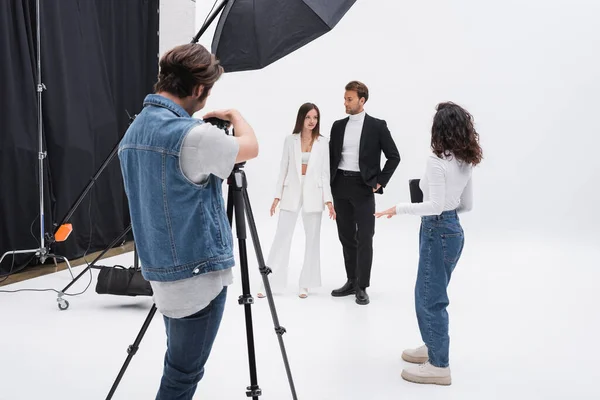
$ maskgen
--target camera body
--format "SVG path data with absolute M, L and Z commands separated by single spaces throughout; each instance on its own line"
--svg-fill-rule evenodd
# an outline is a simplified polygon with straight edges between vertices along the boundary
M 211 117 L 211 118 L 204 119 L 204 122 L 209 123 L 215 126 L 220 129 L 224 130 L 226 134 L 230 134 L 228 132 L 229 125 L 230 127 L 230 122 L 225 120 L 220 119 L 215 117 Z

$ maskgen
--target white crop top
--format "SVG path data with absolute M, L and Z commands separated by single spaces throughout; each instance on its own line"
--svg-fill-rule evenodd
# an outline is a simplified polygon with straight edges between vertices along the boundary
M 310 158 L 310 152 L 302 152 L 302 164 L 308 164 L 308 162 Z

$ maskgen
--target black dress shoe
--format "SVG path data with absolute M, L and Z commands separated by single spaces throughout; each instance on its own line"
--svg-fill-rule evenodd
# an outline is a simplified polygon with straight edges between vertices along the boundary
M 366 292 L 366 287 L 365 289 L 361 288 L 357 288 L 359 289 L 356 289 L 356 303 L 360 305 L 366 305 L 370 302 L 368 294 Z
M 337 297 L 342 297 L 351 295 L 356 293 L 356 282 L 353 280 L 348 280 L 341 288 L 333 290 L 331 293 L 332 296 Z

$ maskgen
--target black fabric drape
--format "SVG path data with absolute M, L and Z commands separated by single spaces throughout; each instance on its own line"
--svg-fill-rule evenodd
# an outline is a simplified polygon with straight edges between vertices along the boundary
M 34 249 L 38 247 L 39 235 L 38 153 L 36 71 L 35 32 L 35 3 L 17 0 L 0 1 L 0 75 L 2 79 L 3 94 L 0 98 L 0 252 L 18 249 Z M 13 261 L 17 264 L 32 258 L 32 254 L 14 258 L 7 257 L 0 266 L 0 271 L 10 270 Z M 51 218 L 46 207 L 45 226 L 51 226 Z M 48 187 L 45 187 L 45 204 L 49 204 Z M 47 160 L 45 160 L 46 181 L 47 183 Z
M 46 232 L 52 233 L 54 224 L 60 223 L 87 184 L 125 132 L 128 124 L 127 110 L 131 115 L 140 111 L 144 96 L 151 91 L 158 72 L 158 0 L 61 0 L 57 1 L 41 1 L 42 80 L 47 89 L 43 94 L 44 139 L 47 146 L 48 196 L 46 211 Z M 0 188 L 0 251 L 37 247 L 37 240 L 30 234 L 30 225 L 34 220 L 33 233 L 39 232 L 38 214 L 36 97 L 35 1 L 3 0 L 0 6 L 0 55 L 2 59 L 2 76 L 6 77 L 5 96 L 0 96 L 0 160 L 2 184 Z M 55 252 L 73 258 L 104 248 L 130 223 L 118 161 L 116 156 L 102 174 L 70 220 L 75 230 L 66 242 L 54 245 Z M 0 267 L 5 272 L 11 267 L 12 257 L 7 257 Z M 32 255 L 16 259 L 20 263 Z

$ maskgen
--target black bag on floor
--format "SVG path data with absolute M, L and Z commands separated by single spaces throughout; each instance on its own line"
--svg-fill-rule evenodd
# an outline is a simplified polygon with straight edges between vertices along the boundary
M 96 290 L 97 294 L 107 294 L 129 296 L 152 296 L 153 292 L 150 283 L 144 279 L 140 269 L 135 269 L 134 267 L 126 268 L 120 265 L 116 265 L 112 267 L 103 266 L 100 270 L 97 281 Z

